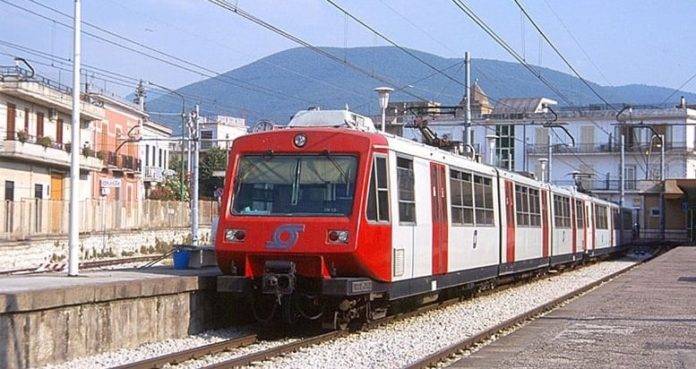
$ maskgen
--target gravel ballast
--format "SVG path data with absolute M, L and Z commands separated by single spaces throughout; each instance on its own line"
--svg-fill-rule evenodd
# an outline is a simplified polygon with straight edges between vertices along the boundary
M 602 278 L 637 263 L 637 259 L 626 259 L 602 262 L 519 286 L 494 292 L 412 318 L 392 323 L 369 331 L 356 333 L 333 341 L 313 346 L 283 357 L 257 364 L 254 368 L 400 368 L 461 340 Z M 175 339 L 143 345 L 133 349 L 125 349 L 74 360 L 62 364 L 45 367 L 56 369 L 107 368 L 246 335 L 251 334 L 250 328 L 232 328 L 207 332 L 181 339 Z M 177 368 L 197 368 L 290 342 L 285 340 L 265 342 L 200 360 L 191 361 L 172 367 Z

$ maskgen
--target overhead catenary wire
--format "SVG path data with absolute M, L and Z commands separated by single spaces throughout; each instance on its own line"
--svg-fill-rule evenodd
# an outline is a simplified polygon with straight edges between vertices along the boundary
M 69 58 L 63 58 L 34 49 L 12 43 L 4 40 L 0 40 L 0 46 L 4 46 L 30 54 L 42 58 L 52 60 L 53 64 L 43 63 L 35 59 L 27 59 L 32 62 L 56 69 L 68 72 L 72 70 Z M 129 88 L 135 88 L 141 79 L 119 73 L 113 72 L 97 67 L 82 63 L 83 71 L 88 73 L 90 77 L 98 76 L 97 79 L 104 80 L 114 84 Z M 232 113 L 242 111 L 252 112 L 259 115 L 263 114 L 248 108 L 244 107 L 221 104 L 216 100 L 206 98 L 188 93 L 181 94 L 189 100 L 210 103 L 219 108 L 222 112 L 226 111 Z M 7 53 L 10 56 L 19 56 L 19 55 Z M 57 66 L 56 64 L 62 65 L 66 67 Z
M 350 12 L 336 3 L 334 0 L 326 0 L 327 2 L 362 26 L 400 50 L 414 59 L 420 62 L 436 72 L 436 74 L 440 74 L 449 80 L 465 87 L 465 84 L 452 77 L 439 68 L 436 67 L 427 61 L 417 55 L 412 51 L 400 45 L 373 27 L 369 25 L 364 21 L 358 18 Z
M 154 55 L 114 41 L 91 32 L 83 30 L 82 33 L 98 40 L 158 61 L 183 70 L 241 88 L 276 97 L 295 100 L 312 105 L 319 102 L 306 100 L 299 97 L 290 95 L 245 81 L 225 75 L 219 72 L 161 51 L 106 30 L 111 36 L 126 41 L 143 48 L 157 53 L 163 56 Z M 27 8 L 12 3 L 6 0 L 0 0 L 1 2 L 31 14 L 67 28 L 72 29 L 71 25 L 56 20 Z M 67 17 L 71 16 L 58 10 L 52 8 L 42 4 L 40 5 Z M 97 27 L 85 22 L 81 23 L 99 30 L 102 27 Z M 37 4 L 41 4 L 33 0 L 28 0 Z M 170 58 L 176 61 L 169 60 L 166 58 Z
M 538 79 L 543 83 L 565 102 L 571 106 L 575 105 L 572 101 L 549 81 L 535 68 L 528 63 L 503 39 L 474 12 L 465 4 L 460 0 L 451 0 L 454 4 L 495 41 Z M 610 132 L 593 121 L 594 125 L 607 134 Z
M 359 19 L 343 8 L 339 6 L 332 0 L 325 0 L 328 2 L 346 15 L 360 24 L 364 27 L 391 44 L 403 51 L 408 55 L 428 66 L 436 72 L 414 82 L 414 84 L 422 80 L 430 78 L 437 74 L 442 74 L 446 76 L 451 80 L 454 81 L 460 85 L 465 86 L 464 84 L 448 75 L 441 70 L 435 67 L 418 57 L 407 49 L 402 47 L 371 26 Z M 579 155 L 573 153 L 572 155 L 576 156 L 578 161 L 582 163 L 583 165 L 588 166 Z M 491 100 L 502 105 L 508 105 L 505 102 L 491 98 L 487 96 Z M 462 61 L 457 63 L 445 69 L 449 69 L 454 66 L 461 65 Z M 523 140 L 516 138 L 517 141 L 522 142 L 523 145 L 528 144 Z M 493 128 L 487 127 L 489 130 Z
M 229 3 L 223 0 L 207 0 L 211 3 L 219 7 L 242 17 L 262 27 L 311 50 L 316 53 L 328 58 L 338 63 L 354 70 L 362 74 L 385 84 L 391 87 L 395 88 L 395 90 L 424 102 L 428 102 L 429 100 L 406 90 L 407 87 L 400 86 L 399 83 L 392 81 L 387 78 L 370 71 L 356 64 L 350 62 L 310 43 L 306 41 L 245 11 L 237 6 Z
M 549 0 L 543 0 L 551 12 L 568 34 L 587 59 L 597 71 L 607 84 L 611 87 L 613 87 L 613 85 L 602 71 L 596 64 L 592 59 L 589 54 L 581 44 L 570 29 L 565 23 L 557 12 L 556 12 L 548 1 Z
M 577 70 L 560 51 L 536 22 L 526 10 L 518 0 L 513 0 L 515 3 L 537 31 L 562 60 L 582 83 L 596 96 L 608 106 L 612 108 L 615 112 L 619 110 L 616 108 L 603 97 Z

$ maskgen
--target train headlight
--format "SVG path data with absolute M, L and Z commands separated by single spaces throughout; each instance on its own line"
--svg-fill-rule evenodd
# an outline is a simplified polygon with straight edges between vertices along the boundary
M 349 237 L 349 232 L 344 230 L 331 230 L 328 234 L 328 239 L 330 243 L 341 243 L 345 244 L 348 243 Z
M 245 231 L 241 229 L 226 229 L 225 232 L 225 240 L 231 242 L 241 242 L 245 239 L 246 235 Z
M 304 146 L 307 142 L 307 138 L 304 134 L 300 133 L 301 134 L 297 134 L 294 138 L 294 145 L 300 148 Z

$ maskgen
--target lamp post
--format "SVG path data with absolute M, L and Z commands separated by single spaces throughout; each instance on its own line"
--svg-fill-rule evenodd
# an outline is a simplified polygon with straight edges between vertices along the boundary
M 541 178 L 542 176 L 541 181 L 544 182 L 548 182 L 548 180 L 546 178 L 546 167 L 548 160 L 547 158 L 539 158 L 538 160 L 540 164 Z
M 488 143 L 489 149 L 489 165 L 494 166 L 495 166 L 495 154 L 496 140 L 499 136 L 492 134 L 490 134 L 485 137 Z
M 178 96 L 182 101 L 180 117 L 181 115 L 181 137 L 180 146 L 181 150 L 180 167 L 180 201 L 184 201 L 184 141 L 184 136 L 186 128 L 185 120 L 186 116 L 185 109 L 185 99 L 183 95 L 169 88 L 162 86 L 148 80 L 148 84 L 163 89 L 168 92 Z
M 68 254 L 68 276 L 79 276 L 79 210 L 78 196 L 79 178 L 79 161 L 80 123 L 80 77 L 81 53 L 81 4 L 80 0 L 75 0 L 74 8 L 73 70 L 72 129 L 71 133 L 72 145 L 70 156 L 70 190 L 69 213 L 69 231 Z
M 374 89 L 378 94 L 379 104 L 381 111 L 381 128 L 382 132 L 385 132 L 386 120 L 386 110 L 389 100 L 389 96 L 390 92 L 394 91 L 394 89 L 389 87 L 379 87 Z

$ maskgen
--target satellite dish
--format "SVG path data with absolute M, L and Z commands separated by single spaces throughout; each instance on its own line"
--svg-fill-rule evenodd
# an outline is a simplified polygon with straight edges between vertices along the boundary
M 261 132 L 274 130 L 276 126 L 275 123 L 269 120 L 261 120 L 254 124 L 252 128 L 252 132 Z

